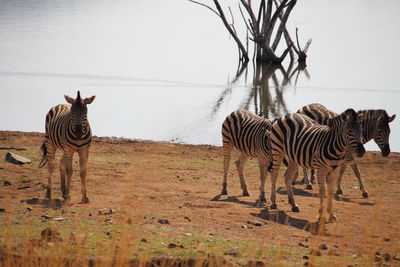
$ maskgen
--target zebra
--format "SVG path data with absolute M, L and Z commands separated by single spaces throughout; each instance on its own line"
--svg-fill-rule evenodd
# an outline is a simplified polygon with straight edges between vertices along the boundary
M 312 168 L 316 169 L 320 196 L 320 220 L 324 219 L 323 204 L 325 192 L 325 180 L 328 186 L 327 210 L 329 214 L 329 221 L 334 221 L 336 218 L 332 211 L 332 199 L 333 187 L 336 177 L 337 168 L 345 159 L 345 153 L 349 148 L 359 157 L 363 156 L 365 149 L 361 141 L 361 127 L 359 123 L 361 117 L 357 117 L 357 113 L 352 109 L 348 109 L 339 115 L 327 121 L 327 125 L 321 125 L 305 115 L 297 113 L 287 114 L 274 121 L 271 130 L 271 155 L 272 159 L 268 168 L 271 173 L 272 178 L 271 187 L 271 209 L 277 209 L 276 198 L 276 182 L 280 167 L 285 156 L 289 163 L 285 177 L 285 183 L 288 195 L 288 200 L 293 212 L 299 212 L 300 210 L 294 199 L 292 185 L 292 180 L 299 166 L 307 168 Z
M 39 168 L 44 167 L 47 163 L 48 169 L 48 184 L 46 193 L 46 197 L 51 199 L 52 176 L 54 169 L 54 163 L 56 150 L 59 149 L 63 151 L 63 155 L 60 161 L 60 178 L 62 195 L 65 201 L 69 201 L 70 197 L 70 185 L 72 173 L 72 160 L 74 152 L 78 152 L 79 156 L 80 172 L 81 183 L 82 203 L 89 203 L 89 199 L 86 192 L 86 174 L 87 164 L 92 135 L 91 130 L 87 116 L 87 105 L 94 101 L 95 96 L 82 99 L 78 90 L 76 99 L 65 95 L 65 100 L 70 104 L 60 104 L 50 109 L 46 116 L 45 127 L 45 139 L 41 147 L 41 159 L 39 164 Z
M 227 195 L 227 181 L 228 173 L 231 157 L 231 151 L 235 148 L 241 152 L 238 160 L 235 162 L 239 176 L 243 196 L 249 196 L 249 195 L 243 173 L 244 165 L 249 158 L 257 158 L 260 172 L 260 182 L 261 180 L 259 202 L 266 202 L 265 193 L 265 188 L 267 165 L 270 160 L 270 146 L 269 131 L 272 125 L 270 121 L 251 112 L 246 110 L 241 109 L 233 112 L 227 116 L 222 125 L 222 135 L 224 162 L 224 174 L 221 195 Z
M 373 139 L 380 149 L 383 157 L 389 156 L 390 152 L 389 138 L 390 132 L 390 128 L 389 123 L 395 119 L 396 114 L 389 116 L 385 110 L 379 109 L 375 110 L 372 109 L 368 110 L 362 110 L 358 111 L 357 115 L 362 116 L 362 120 L 360 121 L 362 128 L 362 139 L 363 145 Z M 329 119 L 339 115 L 332 111 L 331 111 L 321 104 L 310 104 L 301 108 L 296 112 L 306 115 L 320 124 L 326 124 Z M 347 165 L 350 164 L 357 178 L 362 195 L 364 198 L 368 198 L 368 193 L 363 183 L 358 165 L 351 153 L 350 152 L 346 154 L 346 160 L 340 167 L 336 185 L 337 189 L 336 194 L 343 194 L 341 183 L 342 177 Z M 303 169 L 304 175 L 304 181 L 307 185 L 307 189 L 312 189 L 312 182 L 314 179 L 313 170 L 311 180 L 308 178 L 307 169 Z

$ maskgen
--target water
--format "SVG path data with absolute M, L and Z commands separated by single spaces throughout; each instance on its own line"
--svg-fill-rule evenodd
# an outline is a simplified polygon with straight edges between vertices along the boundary
M 299 27 L 301 47 L 310 38 L 314 39 L 308 52 L 307 68 L 298 72 L 289 69 L 289 61 L 285 60 L 282 70 L 265 70 L 258 82 L 254 80 L 254 68 L 252 64 L 235 80 L 238 66 L 236 46 L 217 16 L 203 7 L 181 0 L 128 0 L 108 1 L 62 0 L 10 1 L 0 0 L 0 130 L 12 130 L 44 132 L 44 117 L 51 106 L 65 102 L 63 95 L 75 96 L 78 89 L 85 96 L 96 95 L 96 99 L 89 108 L 89 118 L 95 135 L 170 141 L 197 144 L 221 145 L 220 128 L 224 117 L 235 109 L 243 107 L 258 112 L 267 110 L 271 118 L 285 112 L 294 112 L 303 105 L 318 102 L 339 113 L 349 107 L 356 109 L 384 108 L 391 114 L 399 114 L 400 87 L 397 79 L 400 56 L 400 2 L 395 0 L 379 1 L 365 0 L 345 1 L 299 0 L 287 24 L 294 38 L 294 28 Z M 391 145 L 393 151 L 400 152 L 400 117 L 392 123 Z M 238 30 L 243 32 L 240 16 L 236 16 L 235 24 Z M 237 15 L 237 1 L 222 1 L 230 4 Z M 370 141 L 366 149 L 378 151 L 377 145 Z M 284 83 L 284 72 L 291 76 L 290 82 Z

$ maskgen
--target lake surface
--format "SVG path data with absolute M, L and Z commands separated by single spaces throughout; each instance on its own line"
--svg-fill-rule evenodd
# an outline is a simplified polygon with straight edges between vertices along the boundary
M 8 1 L 0 0 L 0 130 L 43 131 L 46 112 L 54 105 L 65 102 L 63 94 L 75 97 L 78 89 L 83 96 L 96 95 L 96 99 L 89 108 L 89 118 L 95 135 L 169 141 L 196 144 L 221 145 L 220 127 L 226 115 L 237 108 L 247 108 L 254 112 L 268 113 L 270 119 L 294 111 L 307 104 L 318 102 L 337 112 L 341 112 L 350 107 L 357 109 L 386 109 L 388 113 L 400 115 L 400 86 L 398 81 L 400 56 L 400 1 L 346 0 L 308 0 L 298 1 L 289 19 L 287 26 L 294 39 L 295 27 L 299 28 L 301 47 L 310 38 L 314 39 L 309 49 L 306 69 L 296 71 L 297 63 L 290 69 L 289 60 L 284 60 L 283 69 L 272 69 L 265 65 L 258 75 L 252 63 L 237 78 L 238 58 L 237 47 L 216 15 L 204 7 L 182 0 L 122 0 L 110 1 L 64 0 Z M 400 152 L 400 116 L 392 123 L 391 146 L 393 151 Z M 238 31 L 245 32 L 235 1 L 221 1 L 226 9 L 228 4 L 232 6 Z M 378 150 L 377 144 L 370 142 L 366 149 Z M 285 81 L 285 75 L 291 79 Z

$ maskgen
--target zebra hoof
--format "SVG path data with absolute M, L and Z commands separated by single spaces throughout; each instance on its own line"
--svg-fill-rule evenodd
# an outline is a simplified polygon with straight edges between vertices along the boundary
M 335 222 L 337 221 L 337 217 L 335 215 L 331 215 L 329 218 L 329 221 L 330 223 Z
M 344 194 L 343 193 L 342 189 L 338 189 L 336 192 L 337 196 L 338 195 Z
M 278 209 L 277 206 L 277 204 L 275 203 L 273 204 L 271 204 L 270 209 Z
M 368 196 L 368 192 L 363 192 L 362 195 L 363 198 L 368 198 L 369 194 Z
M 310 184 L 309 183 L 306 187 L 307 190 L 313 190 L 313 186 Z
M 228 195 L 228 193 L 226 189 L 224 189 L 221 191 L 221 195 Z
M 260 196 L 258 202 L 265 203 L 267 202 L 266 198 L 264 197 L 266 196 Z
M 89 199 L 86 195 L 85 197 L 82 197 L 82 199 L 81 203 L 90 203 Z
M 250 196 L 247 190 L 246 190 L 244 191 L 243 192 L 243 196 Z
M 298 206 L 294 206 L 293 208 L 292 206 L 292 212 L 300 212 L 300 210 Z

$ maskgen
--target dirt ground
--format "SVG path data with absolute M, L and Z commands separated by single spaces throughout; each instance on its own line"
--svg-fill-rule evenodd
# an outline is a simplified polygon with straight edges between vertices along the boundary
M 157 226 L 162 219 L 169 221 L 156 233 L 173 238 L 178 238 L 192 233 L 227 240 L 236 240 L 256 243 L 266 247 L 277 247 L 283 251 L 291 251 L 296 263 L 304 261 L 312 248 L 317 248 L 327 261 L 361 258 L 366 255 L 374 257 L 377 252 L 390 264 L 399 264 L 400 250 L 400 154 L 392 152 L 388 158 L 382 158 L 379 152 L 368 152 L 358 162 L 370 197 L 362 198 L 357 181 L 350 167 L 346 169 L 343 180 L 343 195 L 336 197 L 333 203 L 338 222 L 327 224 L 324 235 L 315 235 L 310 232 L 310 224 L 316 221 L 319 207 L 318 186 L 306 191 L 304 185 L 295 185 L 295 198 L 300 208 L 300 213 L 292 212 L 288 203 L 281 170 L 278 182 L 278 210 L 271 210 L 257 205 L 259 178 L 257 163 L 251 159 L 244 170 L 250 197 L 242 197 L 234 160 L 232 160 L 228 182 L 228 196 L 220 196 L 222 177 L 222 148 L 208 145 L 190 145 L 94 137 L 89 157 L 87 186 L 90 204 L 80 204 L 80 181 L 76 154 L 74 158 L 74 173 L 72 179 L 72 196 L 69 210 L 84 210 L 75 216 L 83 219 L 95 216 L 92 211 L 106 208 L 116 210 L 129 209 L 135 222 Z M 19 216 L 18 224 L 28 223 L 46 213 L 53 217 L 66 215 L 60 191 L 58 171 L 54 176 L 53 196 L 55 200 L 52 205 L 44 198 L 47 181 L 47 168 L 38 169 L 39 150 L 44 134 L 35 133 L 0 131 L 0 222 L 5 222 L 9 216 Z M 8 151 L 32 158 L 32 164 L 14 165 L 3 160 Z M 266 193 L 269 198 L 270 183 L 268 174 Z

